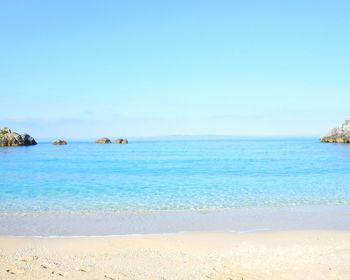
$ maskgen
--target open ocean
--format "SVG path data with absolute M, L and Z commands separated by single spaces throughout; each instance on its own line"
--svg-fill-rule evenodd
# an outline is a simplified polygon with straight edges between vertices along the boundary
M 44 215 L 45 213 L 96 214 L 115 213 L 119 214 L 183 211 L 214 211 L 219 210 L 298 207 L 341 206 L 350 205 L 350 145 L 320 143 L 317 138 L 281 138 L 275 139 L 259 138 L 212 138 L 214 139 L 168 140 L 135 140 L 126 145 L 106 144 L 104 145 L 86 142 L 71 142 L 65 146 L 55 146 L 50 143 L 40 143 L 36 146 L 24 147 L 0 147 L 0 216 Z

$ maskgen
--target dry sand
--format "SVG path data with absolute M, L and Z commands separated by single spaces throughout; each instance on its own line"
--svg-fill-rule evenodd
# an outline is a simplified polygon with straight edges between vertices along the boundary
M 226 279 L 237 279 L 241 280 L 256 279 L 262 280 L 305 279 L 350 279 L 350 231 L 288 231 L 283 232 L 267 232 L 239 234 L 235 233 L 189 233 L 166 235 L 156 235 L 105 237 L 53 238 L 28 238 L 0 237 L 0 279 L 33 279 L 37 280 L 56 279 L 99 279 L 103 280 L 124 279 Z

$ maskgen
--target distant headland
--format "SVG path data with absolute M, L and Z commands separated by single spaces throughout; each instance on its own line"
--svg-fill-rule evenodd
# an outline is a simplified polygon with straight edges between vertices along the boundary
M 337 143 L 350 143 L 350 118 L 348 118 L 339 126 L 330 130 L 328 134 L 320 138 L 321 143 L 322 142 Z
M 2 128 L 4 129 L 0 129 L 0 146 L 23 146 L 36 145 L 37 143 L 34 138 L 27 134 L 21 134 L 14 132 L 10 131 L 12 130 L 8 128 Z

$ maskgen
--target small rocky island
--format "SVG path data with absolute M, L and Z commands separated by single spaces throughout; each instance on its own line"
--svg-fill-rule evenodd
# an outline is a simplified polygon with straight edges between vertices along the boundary
M 59 139 L 55 141 L 54 140 L 53 145 L 67 145 L 68 144 L 66 140 Z
M 36 145 L 37 143 L 34 138 L 27 134 L 19 134 L 15 132 L 12 132 L 11 129 L 7 128 L 3 128 L 1 129 L 0 130 L 0 146 L 25 146 Z
M 322 142 L 337 143 L 350 143 L 350 118 L 348 118 L 338 127 L 331 129 L 328 134 L 320 138 L 321 143 Z
M 96 143 L 101 144 L 107 144 L 111 143 L 111 140 L 109 138 L 103 137 L 104 138 L 100 138 L 96 140 Z
M 104 137 L 102 138 L 100 138 L 95 141 L 96 143 L 101 144 L 109 144 L 113 142 L 108 138 Z M 119 138 L 114 141 L 115 144 L 128 144 L 128 140 L 126 139 Z
M 113 142 L 116 144 L 128 144 L 128 140 L 126 139 L 117 139 Z

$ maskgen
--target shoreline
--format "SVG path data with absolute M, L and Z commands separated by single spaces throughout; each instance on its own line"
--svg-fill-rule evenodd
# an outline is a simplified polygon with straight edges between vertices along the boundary
M 248 233 L 243 234 L 222 232 L 190 232 L 178 234 L 131 236 L 44 238 L 24 237 L 0 237 L 0 279 L 33 279 L 37 280 L 56 279 L 82 279 L 127 280 L 150 279 L 165 280 L 180 279 L 249 280 L 340 279 L 345 279 L 350 273 L 350 231 L 318 230 L 308 230 L 304 231 L 291 231 Z
M 338 206 L 309 206 L 287 207 L 245 208 L 215 211 L 177 211 L 134 213 L 109 213 L 71 214 L 53 213 L 34 215 L 0 215 L 0 236 L 8 236 L 65 237 L 74 236 L 78 237 L 91 236 L 125 236 L 159 234 L 170 234 L 182 232 L 249 232 L 301 230 L 341 230 L 350 231 L 350 206 L 342 205 Z
M 0 240 L 10 239 L 17 240 L 25 239 L 26 240 L 51 240 L 88 239 L 100 239 L 109 238 L 113 239 L 134 238 L 158 238 L 175 237 L 179 237 L 185 235 L 193 235 L 202 234 L 215 235 L 220 234 L 235 235 L 239 236 L 261 234 L 265 233 L 270 234 L 268 233 L 274 234 L 289 233 L 291 234 L 301 232 L 317 233 L 318 232 L 326 232 L 341 233 L 350 234 L 350 230 L 334 229 L 307 229 L 305 230 L 297 229 L 279 230 L 259 229 L 261 230 L 235 231 L 229 231 L 231 230 L 223 231 L 183 231 L 167 233 L 147 233 L 131 234 L 109 235 L 99 235 L 63 236 L 33 236 L 0 235 Z

